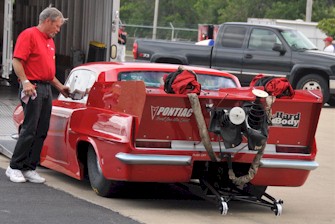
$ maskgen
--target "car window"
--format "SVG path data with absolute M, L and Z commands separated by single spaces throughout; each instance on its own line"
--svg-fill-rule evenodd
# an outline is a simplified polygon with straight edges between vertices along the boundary
M 135 81 L 133 80 L 140 81 L 138 80 L 144 81 L 146 87 L 157 88 L 164 85 L 163 77 L 169 74 L 169 72 L 162 72 L 152 71 L 148 72 L 144 71 L 138 71 L 132 72 L 134 71 L 130 72 L 123 72 L 119 74 L 119 76 L 118 80 L 121 81 Z M 218 90 L 222 88 L 233 88 L 237 87 L 236 83 L 231 79 L 227 77 L 218 76 L 214 76 L 209 74 L 197 74 L 197 79 L 198 81 L 201 85 L 201 89 L 204 90 L 214 90 L 212 91 Z
M 197 79 L 198 81 L 201 85 L 201 89 L 204 90 L 209 90 L 216 91 L 220 89 L 227 88 L 233 88 L 237 87 L 236 83 L 231 79 L 226 77 L 201 74 L 202 75 L 197 75 Z
M 118 80 L 121 81 L 144 81 L 146 87 L 152 87 L 157 88 L 163 85 L 164 85 L 163 77 L 168 74 L 167 72 L 151 71 L 132 71 L 130 72 L 123 72 L 119 74 Z
M 65 84 L 67 86 L 70 88 L 70 97 L 66 98 L 61 95 L 60 95 L 59 99 L 62 100 L 72 100 L 81 102 L 86 103 L 88 94 L 96 79 L 96 77 L 95 73 L 89 70 L 87 70 L 81 69 L 83 70 L 78 70 L 71 72 Z
M 282 44 L 280 40 L 274 32 L 266 29 L 262 29 L 256 28 L 257 29 L 253 29 L 251 33 L 249 42 L 248 47 L 250 49 L 255 49 L 259 50 L 272 51 L 272 50 L 276 43 L 278 44 Z
M 234 48 L 242 48 L 246 32 L 246 28 L 237 26 L 238 27 L 232 26 L 227 26 L 224 31 L 222 39 L 221 44 L 223 47 Z

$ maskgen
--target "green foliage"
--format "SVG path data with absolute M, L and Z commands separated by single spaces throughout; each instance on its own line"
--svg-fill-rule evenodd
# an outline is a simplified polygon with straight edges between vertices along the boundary
M 266 10 L 265 15 L 266 18 L 276 19 L 280 19 L 295 20 L 300 19 L 305 20 L 305 18 L 306 0 L 300 0 L 296 1 L 275 1 L 273 2 L 268 10 Z
M 313 1 L 313 13 L 312 20 L 318 22 L 324 19 L 326 19 L 333 18 L 335 13 L 335 2 L 331 0 L 330 1 L 324 0 L 320 0 L 318 1 Z
M 335 37 L 335 18 L 332 18 L 328 19 L 324 19 L 320 21 L 319 22 L 317 26 L 317 28 L 318 28 L 324 32 L 328 36 L 330 36 Z
M 199 0 L 195 2 L 194 7 L 195 12 L 196 10 L 198 20 L 200 24 L 219 24 L 223 22 L 219 20 L 220 10 L 226 8 L 228 4 L 227 1 L 223 0 L 210 0 L 212 1 L 204 0 Z
M 230 21 L 240 22 L 245 22 L 249 18 L 257 18 L 280 19 L 294 20 L 299 19 L 305 20 L 306 8 L 306 0 L 298 0 L 294 1 L 290 0 L 175 0 L 171 1 L 165 0 L 159 0 L 159 9 L 158 26 L 163 27 L 170 27 L 170 23 L 176 28 L 180 28 L 197 29 L 198 24 L 219 24 Z M 155 0 L 121 0 L 120 16 L 122 21 L 126 24 L 152 26 L 154 17 Z M 331 20 L 327 23 L 323 20 L 333 18 L 335 14 L 335 0 L 319 0 L 313 2 L 312 21 L 316 22 L 320 21 L 322 25 L 319 28 L 327 33 L 333 33 Z M 151 38 L 152 34 L 152 29 L 148 28 L 139 28 L 127 27 L 127 31 L 130 36 L 145 37 Z M 175 31 L 175 37 L 183 39 L 189 39 L 197 35 L 193 32 L 189 32 Z M 171 30 L 160 29 L 157 33 L 157 38 L 166 39 L 171 38 Z
M 264 14 L 271 4 L 271 0 L 252 0 L 254 1 L 246 0 L 227 0 L 226 3 L 226 7 L 219 9 L 219 16 L 218 14 L 219 21 L 226 22 L 230 21 L 239 22 L 243 22 L 247 21 L 248 18 L 264 18 Z

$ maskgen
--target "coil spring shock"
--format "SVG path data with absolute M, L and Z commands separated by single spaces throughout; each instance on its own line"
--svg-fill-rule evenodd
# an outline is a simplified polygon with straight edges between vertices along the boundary
M 231 123 L 229 117 L 228 112 L 227 114 L 224 110 L 223 113 L 221 117 L 221 123 L 222 127 L 228 127 L 230 124 Z
M 264 121 L 266 115 L 265 112 L 264 108 L 258 97 L 257 97 L 255 101 L 253 102 L 249 112 L 248 123 L 251 128 L 256 130 L 260 130 Z

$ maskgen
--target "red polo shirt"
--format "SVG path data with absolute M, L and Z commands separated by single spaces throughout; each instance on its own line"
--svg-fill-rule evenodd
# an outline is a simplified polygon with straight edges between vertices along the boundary
M 51 81 L 55 76 L 55 70 L 56 72 L 55 63 L 55 45 L 53 39 L 48 37 L 47 35 L 41 32 L 36 27 L 32 27 L 25 30 L 18 36 L 17 41 L 15 45 L 13 56 L 15 58 L 21 59 L 28 80 L 34 80 Z

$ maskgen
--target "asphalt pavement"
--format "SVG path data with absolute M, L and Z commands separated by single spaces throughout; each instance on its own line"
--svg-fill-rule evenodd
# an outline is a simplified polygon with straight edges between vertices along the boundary
M 75 223 L 88 224 L 97 223 L 102 224 L 106 223 L 123 224 L 138 224 L 138 222 L 113 211 L 81 199 L 75 197 L 65 192 L 52 188 L 46 184 L 22 183 L 13 183 L 6 177 L 4 168 L 0 168 L 0 224 L 7 224 L 23 223 L 30 224 L 54 224 Z M 9 164 L 9 159 L 11 156 L 16 142 L 14 138 L 17 132 L 12 119 L 12 114 L 17 104 L 18 106 L 18 91 L 16 87 L 0 85 L 0 154 L 0 163 L 5 164 Z

